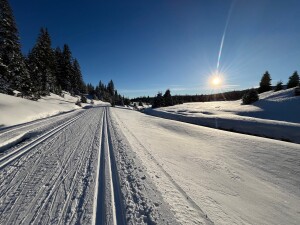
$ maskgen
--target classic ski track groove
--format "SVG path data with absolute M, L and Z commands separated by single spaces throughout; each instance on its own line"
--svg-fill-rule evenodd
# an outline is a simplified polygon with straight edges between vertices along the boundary
M 86 112 L 75 117 L 52 129 L 34 140 L 16 149 L 0 158 L 0 169 L 4 168 L 4 167 L 23 155 L 39 144 L 46 140 L 55 134 L 74 122 L 86 114 Z
M 126 220 L 124 215 L 122 199 L 120 193 L 120 187 L 117 169 L 112 147 L 112 142 L 109 130 L 108 115 L 108 108 L 106 108 L 104 112 L 102 129 L 100 143 L 99 148 L 97 170 L 98 168 L 95 188 L 94 205 L 93 220 L 92 224 L 95 225 L 111 224 L 116 225 L 126 225 Z

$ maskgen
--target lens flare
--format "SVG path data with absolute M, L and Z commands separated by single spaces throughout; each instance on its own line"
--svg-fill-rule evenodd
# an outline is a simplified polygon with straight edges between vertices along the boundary
M 234 7 L 235 1 L 233 1 L 229 10 L 229 11 L 226 22 L 224 30 L 221 41 L 218 55 L 217 66 L 217 70 L 219 70 L 221 58 L 224 44 L 224 42 L 227 30 L 231 15 Z
M 212 84 L 217 86 L 218 85 L 222 82 L 221 81 L 219 77 L 215 77 L 212 81 Z
M 211 75 L 209 80 L 210 86 L 210 87 L 214 89 L 218 89 L 222 87 L 223 86 L 223 82 L 224 78 L 223 78 L 222 74 L 221 74 L 217 72 Z

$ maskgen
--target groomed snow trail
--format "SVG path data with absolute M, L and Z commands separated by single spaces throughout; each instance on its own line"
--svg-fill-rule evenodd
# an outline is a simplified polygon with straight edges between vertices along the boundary
M 92 220 L 94 180 L 94 167 L 96 163 L 97 155 L 99 148 L 99 136 L 103 111 L 100 107 L 93 109 L 89 109 L 85 115 L 78 118 L 62 127 L 52 135 L 46 139 L 41 141 L 34 146 L 25 154 L 15 159 L 1 169 L 0 182 L 0 209 L 1 215 L 0 220 L 0 224 L 74 224 L 78 223 L 85 224 L 90 224 Z
M 120 192 L 118 173 L 116 166 L 115 161 L 113 154 L 112 149 L 111 139 L 108 127 L 107 114 L 107 108 L 103 115 L 101 138 L 99 153 L 98 157 L 98 161 L 95 192 L 94 203 L 93 224 L 99 225 L 102 224 L 122 225 L 126 224 L 126 220 L 125 215 L 123 209 L 123 205 Z
M 111 116 L 110 107 L 95 107 L 61 120 L 56 120 L 48 126 L 37 122 L 28 125 L 13 128 L 5 131 L 12 136 L 20 129 L 39 129 L 39 126 L 43 126 L 41 133 L 36 137 L 18 144 L 4 151 L 0 158 L 0 224 L 110 224 L 114 225 L 137 224 L 178 224 L 168 206 L 162 199 L 161 195 L 148 177 L 146 170 L 133 153 L 125 137 L 119 132 L 119 128 Z
M 75 117 L 69 120 L 68 120 L 60 125 L 41 135 L 41 136 L 18 148 L 14 149 L 6 154 L 3 155 L 5 156 L 0 157 L 0 169 L 3 168 L 10 163 L 32 149 L 36 146 L 52 136 L 66 127 L 77 120 L 84 115 L 79 115 Z
M 23 124 L 13 126 L 0 129 L 0 153 L 3 153 L 7 149 L 17 144 L 26 140 L 40 135 L 48 130 L 55 128 L 66 121 L 72 119 L 77 116 L 85 112 L 85 110 L 78 110 L 65 113 L 61 114 L 47 118 L 34 121 Z

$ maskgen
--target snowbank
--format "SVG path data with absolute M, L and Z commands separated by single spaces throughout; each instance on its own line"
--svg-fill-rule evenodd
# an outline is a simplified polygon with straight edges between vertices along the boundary
M 10 126 L 35 120 L 55 115 L 61 113 L 78 109 L 82 109 L 74 104 L 78 101 L 78 97 L 74 97 L 65 92 L 63 97 L 51 93 L 50 96 L 43 97 L 37 101 L 33 101 L 17 97 L 6 95 L 0 93 L 0 128 L 6 126 Z M 94 101 L 94 105 L 107 104 L 101 101 Z M 83 107 L 89 105 L 91 104 L 83 104 Z
M 294 89 L 290 89 L 277 92 L 267 92 L 260 95 L 260 100 L 252 105 L 242 105 L 241 100 L 235 101 L 202 102 L 200 103 L 188 103 L 169 107 L 165 107 L 157 109 L 150 109 L 144 110 L 146 114 L 155 116 L 189 123 L 238 132 L 250 134 L 272 138 L 300 143 L 300 119 L 299 115 L 300 109 L 300 96 L 294 97 Z

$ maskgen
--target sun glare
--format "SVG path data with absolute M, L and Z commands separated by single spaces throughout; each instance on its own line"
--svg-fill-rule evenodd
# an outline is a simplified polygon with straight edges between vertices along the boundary
M 214 77 L 212 81 L 213 85 L 215 85 L 216 86 L 220 84 L 221 82 L 220 78 L 219 77 L 215 77 L 215 79 Z
M 212 75 L 209 80 L 211 81 L 209 82 L 211 87 L 214 88 L 219 88 L 221 87 L 223 82 L 221 74 L 217 73 L 217 74 Z

